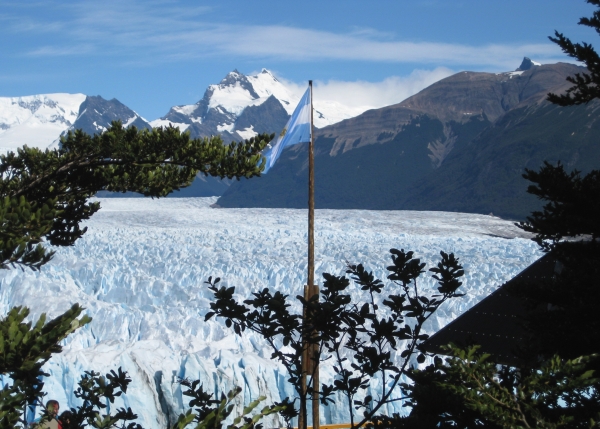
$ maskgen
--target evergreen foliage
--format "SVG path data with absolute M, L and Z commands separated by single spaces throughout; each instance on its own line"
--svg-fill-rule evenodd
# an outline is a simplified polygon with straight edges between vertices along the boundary
M 536 184 L 528 186 L 528 192 L 547 202 L 544 206 L 542 211 L 535 211 L 527 218 L 527 222 L 517 224 L 524 230 L 536 234 L 534 239 L 546 252 L 555 249 L 564 238 L 584 237 L 594 243 L 600 236 L 600 175 L 600 171 L 594 170 L 582 178 L 578 170 L 567 173 L 560 162 L 555 166 L 545 162 L 543 167 L 539 171 L 527 170 L 523 177 Z
M 17 423 L 25 423 L 22 417 L 27 406 L 41 404 L 43 384 L 40 380 L 49 374 L 42 372 L 42 366 L 50 359 L 51 355 L 63 351 L 60 342 L 79 327 L 88 323 L 92 320 L 87 316 L 79 317 L 83 310 L 79 305 L 75 304 L 66 312 L 57 318 L 46 322 L 46 315 L 42 314 L 35 325 L 25 321 L 29 314 L 29 309 L 21 307 L 13 307 L 6 316 L 0 320 L 0 373 L 4 379 L 4 386 L 0 393 L 0 428 L 11 428 L 16 427 Z
M 242 389 L 238 387 L 229 392 L 227 395 L 222 394 L 220 400 L 213 400 L 212 395 L 205 392 L 202 385 L 199 385 L 199 380 L 193 381 L 185 379 L 179 382 L 188 389 L 183 392 L 184 396 L 193 397 L 189 403 L 190 409 L 184 414 L 180 415 L 177 421 L 172 427 L 172 429 L 180 429 L 189 428 L 191 423 L 195 429 L 206 429 L 221 428 L 225 429 L 224 421 L 230 416 L 234 408 L 234 400 L 241 393 Z M 250 415 L 265 398 L 261 396 L 245 407 L 242 414 L 235 417 L 232 423 L 226 426 L 227 429 L 262 429 L 262 424 L 258 423 L 263 417 L 280 412 L 284 413 L 288 403 L 282 403 L 264 407 L 256 414 Z
M 537 311 L 533 311 L 525 322 L 535 340 L 531 352 L 549 358 L 557 352 L 561 357 L 572 359 L 582 355 L 600 353 L 600 346 L 598 330 L 600 326 L 600 313 L 589 304 L 600 298 L 600 170 L 594 170 L 582 177 L 579 171 L 567 172 L 559 161 L 556 166 L 546 163 L 538 172 L 527 169 L 523 177 L 533 183 L 527 191 L 546 203 L 541 211 L 534 211 L 519 227 L 536 235 L 534 239 L 544 251 L 551 252 L 560 263 L 555 278 L 546 285 L 532 284 L 519 286 L 519 291 Z M 600 81 L 598 55 L 590 44 L 574 44 L 563 35 L 557 32 L 557 37 L 552 39 L 568 54 L 585 63 L 590 73 L 567 79 L 574 84 L 564 96 L 548 95 L 549 100 L 563 106 L 575 105 L 588 102 L 600 96 L 597 88 Z M 597 7 L 591 18 L 581 18 L 580 24 L 592 27 L 600 34 L 600 0 L 586 0 Z
M 201 139 L 190 139 L 189 135 L 174 127 L 138 130 L 134 127 L 124 128 L 120 122 L 113 122 L 112 126 L 102 134 L 91 136 L 81 131 L 69 132 L 61 141 L 61 148 L 52 150 L 23 147 L 0 158 L 0 267 L 17 266 L 38 269 L 51 259 L 53 252 L 46 249 L 42 242 L 60 246 L 71 245 L 86 232 L 79 225 L 99 210 L 99 203 L 88 201 L 99 191 L 127 192 L 132 191 L 153 197 L 163 197 L 175 190 L 188 186 L 198 173 L 220 177 L 237 178 L 258 176 L 263 168 L 260 151 L 273 136 L 260 135 L 246 141 L 227 145 L 217 136 Z
M 260 152 L 273 136 L 261 135 L 243 142 L 225 145 L 219 137 L 192 139 L 174 127 L 140 130 L 134 127 L 124 128 L 120 122 L 113 122 L 111 127 L 102 134 L 90 136 L 80 130 L 68 133 L 61 141 L 60 149 L 46 150 L 24 147 L 0 157 L 0 268 L 27 267 L 36 270 L 49 261 L 54 253 L 45 247 L 47 243 L 57 246 L 70 246 L 86 232 L 79 224 L 101 209 L 99 203 L 88 201 L 99 191 L 127 192 L 132 191 L 153 197 L 163 197 L 175 190 L 188 186 L 198 173 L 220 177 L 248 178 L 259 175 L 263 168 Z M 4 386 L 0 392 L 0 428 L 27 427 L 25 415 L 27 408 L 43 407 L 43 377 L 48 376 L 41 368 L 53 355 L 62 351 L 61 343 L 69 334 L 92 321 L 76 303 L 66 312 L 50 322 L 43 313 L 35 324 L 28 320 L 29 310 L 23 307 L 14 307 L 0 321 L 0 372 Z M 120 408 L 114 413 L 106 412 L 107 405 L 126 392 L 131 379 L 120 368 L 103 376 L 93 371 L 85 372 L 74 395 L 83 401 L 80 407 L 71 409 L 72 416 L 69 428 L 84 427 L 142 429 L 135 421 L 137 417 L 130 408 Z M 189 411 L 177 420 L 176 427 L 181 428 L 193 422 L 197 428 L 221 428 L 233 409 L 231 402 L 240 391 L 236 390 L 215 403 L 208 394 L 191 400 L 190 407 L 201 404 L 201 410 Z M 249 416 L 263 398 L 248 406 L 229 428 L 242 429 L 258 427 L 257 422 L 264 416 L 285 409 L 285 404 L 263 408 L 257 415 Z M 184 394 L 191 397 L 197 391 L 197 384 L 192 384 Z M 42 422 L 51 418 L 45 410 Z
M 445 362 L 438 358 L 434 365 L 419 373 L 416 377 L 430 377 L 425 386 L 429 386 L 442 401 L 432 415 L 427 416 L 429 421 L 421 427 L 455 427 L 462 428 L 485 427 L 512 428 L 580 428 L 597 427 L 600 416 L 598 404 L 600 397 L 600 379 L 591 368 L 597 366 L 598 356 L 594 354 L 573 359 L 564 359 L 556 355 L 543 361 L 534 368 L 521 368 L 499 367 L 485 354 L 479 353 L 477 345 L 463 349 L 451 346 L 449 352 L 454 356 Z M 418 412 L 404 420 L 406 424 L 401 427 L 413 427 L 417 417 L 424 418 L 423 409 L 417 405 Z M 418 399 L 430 404 L 431 400 L 422 396 Z M 417 390 L 423 386 L 408 387 Z M 437 383 L 437 389 L 431 382 Z M 437 418 L 439 425 L 432 418 Z
M 580 62 L 584 63 L 590 73 L 578 73 L 573 76 L 566 79 L 574 84 L 564 95 L 548 94 L 548 100 L 560 106 L 569 106 L 579 104 L 588 103 L 593 100 L 600 98 L 600 57 L 591 44 L 585 43 L 574 43 L 567 37 L 555 30 L 555 37 L 549 37 L 549 39 L 560 46 L 564 53 Z M 596 10 L 591 18 L 582 17 L 578 24 L 590 27 L 600 34 L 600 10 Z M 585 0 L 590 4 L 600 7 L 600 0 Z

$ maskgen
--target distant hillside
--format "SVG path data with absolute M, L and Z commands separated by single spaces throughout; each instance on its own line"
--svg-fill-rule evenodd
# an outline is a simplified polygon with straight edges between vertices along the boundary
M 491 213 L 513 219 L 521 219 L 541 207 L 537 199 L 525 192 L 529 183 L 521 177 L 525 168 L 536 169 L 546 160 L 553 163 L 560 161 L 570 170 L 575 169 L 587 172 L 600 166 L 600 125 L 597 111 L 599 106 L 596 102 L 593 106 L 583 106 L 568 108 L 546 105 L 537 108 L 521 108 L 509 113 L 464 147 L 450 154 L 442 167 L 411 187 L 411 192 L 402 201 L 402 206 L 418 210 L 442 210 L 481 213 Z
M 540 204 L 524 191 L 528 184 L 521 176 L 525 168 L 538 168 L 545 159 L 554 162 L 560 160 L 569 167 L 587 171 L 600 164 L 600 129 L 598 123 L 600 112 L 597 104 L 572 108 L 560 108 L 545 101 L 547 92 L 563 92 L 569 85 L 564 78 L 581 70 L 578 66 L 560 63 L 500 74 L 465 72 L 458 73 L 434 84 L 399 104 L 371 111 L 317 131 L 315 143 L 315 203 L 318 208 L 396 209 L 459 211 L 499 215 L 507 218 L 522 219 Z M 306 145 L 299 145 L 286 151 L 272 170 L 261 178 L 234 183 L 217 202 L 223 207 L 307 207 L 307 166 Z

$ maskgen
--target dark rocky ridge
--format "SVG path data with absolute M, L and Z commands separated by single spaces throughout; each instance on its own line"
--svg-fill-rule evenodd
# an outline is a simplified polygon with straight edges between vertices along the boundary
M 331 155 L 364 145 L 389 142 L 398 131 L 415 117 L 425 114 L 444 123 L 452 121 L 462 123 L 468 120 L 470 116 L 484 115 L 490 121 L 495 121 L 511 109 L 544 102 L 547 92 L 563 92 L 569 85 L 565 80 L 566 76 L 575 73 L 581 69 L 571 64 L 559 63 L 534 68 L 519 75 L 512 72 L 499 74 L 475 72 L 461 72 L 439 81 L 411 97 L 398 104 L 368 111 L 356 117 L 345 120 L 317 131 L 317 135 L 336 138 Z M 389 135 L 389 140 L 381 137 L 385 134 Z
M 588 170 L 594 165 L 600 165 L 600 148 L 592 142 L 600 140 L 600 113 L 597 104 L 570 109 L 559 108 L 545 101 L 548 92 L 560 93 L 570 86 L 565 78 L 583 70 L 575 65 L 561 63 L 531 68 L 521 73 L 510 72 L 501 74 L 461 72 L 438 82 L 399 104 L 366 112 L 361 115 L 315 131 L 316 208 L 329 208 L 444 210 L 489 213 L 522 220 L 538 202 L 525 192 L 527 184 L 521 176 L 525 168 L 538 168 L 544 160 L 554 161 L 561 160 L 572 168 Z M 305 208 L 307 199 L 306 182 L 307 159 L 305 145 L 299 145 L 284 152 L 278 162 L 268 174 L 260 178 L 233 184 L 217 202 L 222 207 L 292 207 Z
M 283 129 L 289 117 L 287 112 L 279 101 L 274 96 L 270 96 L 262 105 L 246 107 L 238 117 L 236 123 L 236 128 L 241 130 L 252 127 L 253 130 L 258 133 L 272 133 L 277 132 Z
M 540 64 L 534 64 L 534 63 L 530 58 L 526 57 L 525 56 L 521 64 L 516 70 L 517 71 L 523 71 L 528 70 Z
M 119 120 L 125 124 L 129 121 L 128 126 L 135 126 L 140 129 L 151 129 L 150 125 L 132 110 L 116 99 L 106 100 L 100 96 L 87 96 L 85 100 L 81 105 L 78 117 L 71 128 L 76 129 L 81 129 L 91 135 L 99 133 L 110 126 L 111 122 Z

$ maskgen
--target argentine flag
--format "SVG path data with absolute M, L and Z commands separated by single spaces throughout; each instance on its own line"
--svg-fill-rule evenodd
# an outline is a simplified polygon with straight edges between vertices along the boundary
M 310 141 L 311 133 L 311 106 L 310 87 L 305 93 L 282 131 L 274 144 L 269 144 L 263 153 L 266 159 L 266 163 L 265 168 L 262 174 L 266 174 L 276 161 L 285 147 L 294 145 L 300 143 L 306 143 Z

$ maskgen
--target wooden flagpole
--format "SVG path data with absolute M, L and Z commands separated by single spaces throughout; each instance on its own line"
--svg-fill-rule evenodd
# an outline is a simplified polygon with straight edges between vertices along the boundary
M 310 107 L 310 137 L 308 159 L 309 157 L 308 205 L 308 280 L 304 290 L 304 297 L 307 301 L 313 296 L 319 294 L 318 286 L 315 284 L 314 277 L 314 154 L 312 92 L 312 79 L 309 82 L 311 106 Z M 307 374 L 310 373 L 312 377 L 312 405 L 313 429 L 319 429 L 320 425 L 319 398 L 319 362 L 313 359 L 314 354 L 317 350 L 318 345 L 313 345 L 309 347 L 305 342 L 302 358 L 302 374 L 301 387 L 302 391 L 307 393 Z M 299 429 L 305 429 L 308 425 L 306 412 L 308 407 L 301 407 L 298 424 Z
M 308 256 L 308 276 L 309 296 L 319 295 L 319 289 L 314 279 L 314 265 L 315 261 L 314 256 L 314 137 L 313 114 L 313 91 L 312 80 L 309 80 L 310 96 L 311 103 L 310 108 L 310 131 L 309 154 L 309 235 L 308 241 L 309 245 Z M 318 344 L 313 344 L 311 348 L 310 358 L 312 363 L 310 367 L 312 370 L 312 390 L 313 388 L 312 403 L 313 429 L 319 429 L 320 425 L 319 398 L 319 362 L 316 356 L 318 356 Z
M 314 158 L 313 125 L 312 92 L 312 80 L 309 80 L 310 98 L 310 130 L 309 153 L 308 152 L 309 164 L 308 197 L 308 275 L 309 297 L 313 295 L 312 290 L 314 286 Z

